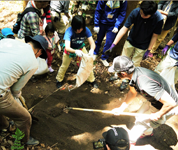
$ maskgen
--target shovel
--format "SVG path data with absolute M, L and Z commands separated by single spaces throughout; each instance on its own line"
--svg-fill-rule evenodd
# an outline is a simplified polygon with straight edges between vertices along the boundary
M 93 112 L 97 112 L 111 114 L 116 114 L 112 111 L 106 110 L 92 109 L 79 108 L 71 107 L 66 107 L 66 109 L 65 107 L 63 111 L 67 113 L 70 111 L 68 110 L 73 110 L 84 111 Z M 149 114 L 145 114 L 135 113 L 123 112 L 118 115 L 125 115 L 139 117 L 143 117 L 148 118 L 151 116 Z

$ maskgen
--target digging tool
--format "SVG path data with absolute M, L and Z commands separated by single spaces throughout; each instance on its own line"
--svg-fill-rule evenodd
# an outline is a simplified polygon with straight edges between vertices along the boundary
M 67 113 L 68 113 L 69 110 L 73 110 L 84 111 L 93 112 L 97 112 L 111 114 L 116 114 L 112 111 L 106 110 L 92 109 L 79 108 L 71 107 L 66 107 L 66 109 L 65 107 L 63 111 Z M 148 114 L 132 113 L 127 112 L 123 112 L 119 115 L 125 115 L 138 117 L 142 117 L 149 118 L 150 115 Z

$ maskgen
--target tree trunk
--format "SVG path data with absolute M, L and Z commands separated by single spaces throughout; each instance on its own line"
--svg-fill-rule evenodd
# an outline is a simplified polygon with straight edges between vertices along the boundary
M 127 38 L 128 34 L 126 33 L 119 42 L 114 49 L 112 54 L 112 58 L 117 57 L 115 56 L 121 55 L 121 54 L 123 47 L 124 44 Z M 121 24 L 121 29 L 124 24 L 131 11 L 136 8 L 138 4 L 140 1 L 126 1 L 128 2 L 126 15 L 125 20 L 124 19 L 122 26 Z

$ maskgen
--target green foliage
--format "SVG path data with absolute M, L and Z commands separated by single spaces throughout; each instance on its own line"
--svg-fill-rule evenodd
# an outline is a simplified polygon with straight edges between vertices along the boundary
M 24 147 L 21 143 L 21 141 L 25 135 L 21 130 L 17 128 L 15 134 L 11 136 L 15 139 L 13 146 L 11 146 L 11 149 L 16 150 L 20 150 L 24 148 Z

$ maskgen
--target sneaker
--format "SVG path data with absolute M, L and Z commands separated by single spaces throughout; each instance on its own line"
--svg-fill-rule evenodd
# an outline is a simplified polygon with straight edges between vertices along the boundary
M 120 79 L 118 76 L 113 76 L 112 77 L 111 76 L 109 80 L 110 82 Z
M 109 66 L 109 63 L 106 61 L 108 60 L 104 60 L 100 59 L 100 60 L 106 68 L 107 67 Z
M 125 82 L 123 81 L 120 86 L 120 91 L 122 91 L 126 89 L 128 85 L 128 82 Z
M 54 72 L 54 70 L 51 66 L 48 68 L 49 72 L 52 72 L 50 73 Z
M 28 146 L 35 146 L 39 144 L 39 141 L 31 137 L 29 137 L 29 139 L 26 144 Z
M 93 60 L 95 60 L 96 59 L 98 55 L 93 55 Z
M 63 85 L 62 82 L 57 81 L 56 84 L 57 88 L 59 88 Z
M 92 82 L 91 83 L 92 87 L 97 88 L 98 88 L 98 85 L 96 81 Z
M 148 137 L 153 136 L 153 133 L 152 133 L 148 135 L 146 135 L 143 133 L 139 138 L 141 139 L 145 137 Z

